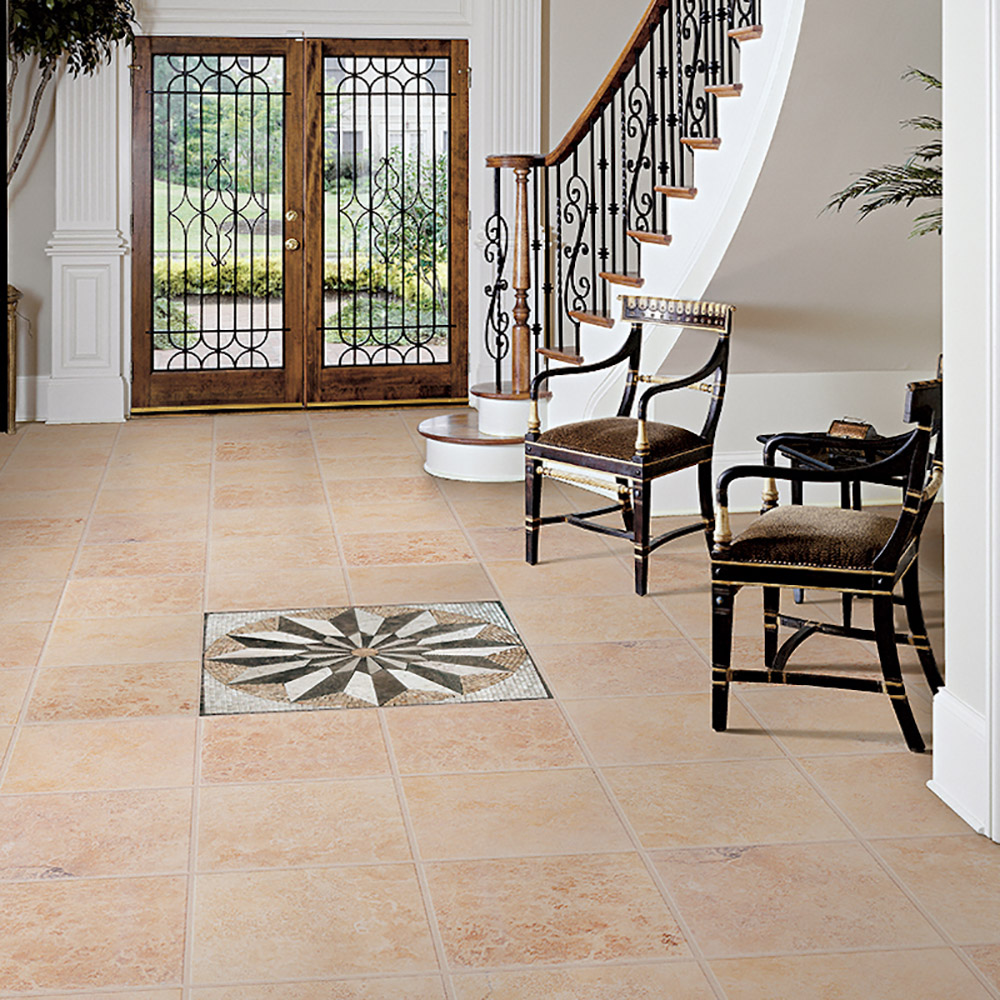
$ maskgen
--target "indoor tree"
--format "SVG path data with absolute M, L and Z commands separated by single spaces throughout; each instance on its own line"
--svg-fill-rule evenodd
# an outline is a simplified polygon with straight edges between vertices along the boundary
M 121 42 L 132 44 L 135 19 L 134 5 L 126 0 L 9 0 L 7 7 L 7 56 L 8 60 L 7 109 L 8 151 L 15 150 L 8 163 L 7 180 L 8 186 L 23 157 L 35 126 L 41 99 L 51 79 L 63 64 L 72 76 L 93 73 L 102 62 L 109 62 L 115 45 Z M 11 112 L 16 80 L 24 64 L 36 60 L 41 76 L 34 90 L 27 119 L 19 139 L 11 135 Z
M 900 165 L 885 165 L 867 171 L 833 197 L 824 208 L 839 210 L 856 198 L 868 198 L 858 209 L 862 219 L 871 212 L 888 205 L 903 204 L 909 206 L 915 201 L 927 198 L 939 200 L 942 195 L 941 138 L 942 124 L 940 118 L 925 115 L 901 121 L 901 126 L 933 133 L 933 137 L 913 150 L 908 158 Z M 942 208 L 938 206 L 916 216 L 910 237 L 942 232 Z M 903 77 L 921 80 L 927 89 L 941 89 L 941 81 L 930 74 L 911 68 Z

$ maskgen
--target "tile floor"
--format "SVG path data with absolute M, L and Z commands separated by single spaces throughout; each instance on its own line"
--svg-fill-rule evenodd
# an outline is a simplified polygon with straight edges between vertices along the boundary
M 931 757 L 908 754 L 885 701 L 862 693 L 742 687 L 733 699 L 730 733 L 709 730 L 707 558 L 697 538 L 681 540 L 654 556 L 649 598 L 631 594 L 630 553 L 621 545 L 560 525 L 542 532 L 542 566 L 523 566 L 520 486 L 437 482 L 421 472 L 420 410 L 142 418 L 121 426 L 29 426 L 0 441 L 0 915 L 0 995 L 151 1000 L 628 1000 L 963 999 L 1000 998 L 1000 849 L 972 833 L 925 788 Z M 502 600 L 555 696 L 545 701 L 198 717 L 203 614 L 237 609 Z M 925 544 L 924 589 L 932 639 L 940 655 L 942 618 L 940 521 Z M 837 668 L 876 666 L 868 647 L 818 638 L 802 651 Z M 738 598 L 737 655 L 751 657 L 761 649 L 755 594 Z M 907 661 L 917 716 L 926 729 L 931 705 L 912 658 Z M 571 491 L 548 485 L 547 505 L 566 505 Z M 818 615 L 835 614 L 835 602 L 817 601 Z

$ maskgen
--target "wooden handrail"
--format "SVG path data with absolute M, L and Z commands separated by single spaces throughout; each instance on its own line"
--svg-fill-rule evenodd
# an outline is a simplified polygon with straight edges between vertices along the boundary
M 627 75 L 633 68 L 649 40 L 651 33 L 662 17 L 662 11 L 670 5 L 671 0 L 651 0 L 640 22 L 632 34 L 619 57 L 594 96 L 558 145 L 549 154 L 493 155 L 486 157 L 487 168 L 512 166 L 511 160 L 529 160 L 531 166 L 552 166 L 564 162 L 584 138 L 605 109 L 611 102 Z

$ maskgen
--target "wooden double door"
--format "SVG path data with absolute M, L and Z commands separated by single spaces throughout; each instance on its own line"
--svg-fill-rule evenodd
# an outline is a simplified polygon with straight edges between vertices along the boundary
M 147 37 L 138 39 L 133 76 L 133 217 L 132 410 L 226 406 L 256 407 L 455 399 L 466 395 L 468 208 L 468 72 L 465 40 L 311 40 Z

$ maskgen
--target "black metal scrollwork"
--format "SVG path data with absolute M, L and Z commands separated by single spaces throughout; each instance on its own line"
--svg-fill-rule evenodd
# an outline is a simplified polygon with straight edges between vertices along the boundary
M 487 220 L 484 227 L 485 239 L 484 258 L 492 266 L 494 277 L 491 283 L 485 286 L 485 292 L 489 299 L 486 321 L 486 351 L 494 361 L 496 390 L 500 392 L 502 386 L 501 369 L 510 347 L 509 331 L 511 320 L 510 313 L 504 308 L 503 294 L 509 287 L 505 272 L 509 246 L 509 227 L 502 214 L 501 197 L 501 171 L 496 167 L 494 179 L 494 212 Z

